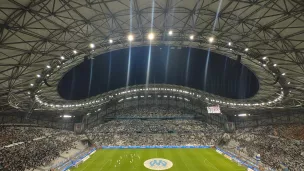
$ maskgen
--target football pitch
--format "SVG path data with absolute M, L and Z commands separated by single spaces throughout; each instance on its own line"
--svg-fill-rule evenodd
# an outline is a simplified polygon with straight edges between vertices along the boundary
M 226 158 L 220 154 L 219 154 L 213 149 L 103 149 L 97 151 L 93 154 L 91 156 L 88 160 L 81 164 L 76 168 L 70 169 L 73 171 L 142 171 L 157 170 L 180 171 L 246 171 L 246 168 L 235 163 Z

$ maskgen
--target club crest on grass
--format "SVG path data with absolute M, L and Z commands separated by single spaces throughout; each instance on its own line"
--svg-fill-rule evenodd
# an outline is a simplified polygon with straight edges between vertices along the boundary
M 154 158 L 147 160 L 144 162 L 144 166 L 149 169 L 154 170 L 166 170 L 172 167 L 173 165 L 173 163 L 169 160 L 161 158 Z

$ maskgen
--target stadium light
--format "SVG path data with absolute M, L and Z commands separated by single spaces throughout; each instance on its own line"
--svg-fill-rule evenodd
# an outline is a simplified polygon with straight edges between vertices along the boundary
M 48 68 L 51 68 L 51 66 L 49 65 L 45 66 Z
M 95 44 L 91 43 L 90 46 L 90 48 L 93 48 L 91 49 L 95 48 Z
M 48 74 L 45 76 L 49 77 L 51 75 Z
M 57 69 L 58 68 L 61 66 L 57 65 Z
M 60 57 L 62 61 L 63 60 L 66 58 L 63 56 Z M 76 51 L 76 53 L 77 53 L 77 52 Z
M 261 59 L 265 60 L 267 59 L 267 58 L 266 56 Z
M 134 36 L 130 34 L 129 36 L 128 34 L 128 41 L 130 41 L 130 42 L 134 40 Z
M 37 73 L 37 77 L 40 78 L 42 76 L 38 74 Z
M 289 85 L 291 82 L 288 82 Z
M 190 40 L 192 40 L 194 39 L 194 35 L 190 35 L 189 39 L 190 37 Z
M 154 39 L 155 37 L 154 33 L 149 33 L 148 36 L 148 38 L 150 41 Z
M 173 31 L 171 30 L 170 29 L 168 33 L 171 37 L 173 35 Z
M 214 41 L 214 37 L 210 37 L 208 40 L 210 44 L 211 43 Z
M 246 114 L 238 114 L 239 117 L 246 117 L 248 115 Z
M 72 53 L 77 54 L 77 51 L 75 50 L 72 51 L 74 52 Z
M 64 118 L 71 118 L 73 116 L 69 115 L 63 115 Z
M 249 49 L 250 48 L 245 48 L 246 53 Z
M 286 73 L 282 73 L 282 76 L 286 75 Z
M 109 43 L 112 44 L 113 42 L 113 40 L 111 39 L 109 39 Z
M 29 85 L 33 87 L 35 85 L 32 83 Z
M 278 64 L 273 64 L 274 67 L 278 66 L 276 65 Z
M 230 42 L 227 44 L 230 46 L 233 44 Z
M 266 67 L 266 64 L 263 64 L 264 67 Z

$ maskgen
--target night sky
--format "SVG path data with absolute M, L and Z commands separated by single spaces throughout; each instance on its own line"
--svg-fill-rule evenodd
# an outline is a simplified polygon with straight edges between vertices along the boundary
M 162 83 L 180 85 L 202 90 L 218 95 L 230 98 L 239 99 L 247 98 L 252 96 L 258 91 L 258 82 L 254 74 L 244 66 L 225 56 L 210 52 L 207 72 L 205 73 L 208 56 L 208 51 L 191 48 L 183 48 L 179 49 L 166 46 L 155 46 L 151 48 L 149 83 Z M 67 73 L 60 82 L 58 88 L 59 94 L 64 98 L 70 100 L 75 100 L 87 98 L 93 96 L 112 90 L 126 86 L 128 69 L 129 49 L 125 49 L 114 51 L 101 55 L 92 60 L 86 60 L 82 63 Z M 149 46 L 145 47 L 135 47 L 131 49 L 131 60 L 129 85 L 145 84 L 146 80 L 149 52 Z

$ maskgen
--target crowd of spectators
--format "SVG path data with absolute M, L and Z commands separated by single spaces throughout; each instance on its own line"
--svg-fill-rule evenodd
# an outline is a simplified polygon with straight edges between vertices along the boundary
M 304 166 L 304 152 L 303 129 L 303 125 L 281 125 L 279 126 L 265 126 L 254 128 L 250 128 L 240 129 L 236 131 L 236 132 L 225 137 L 229 137 L 226 146 L 230 148 L 234 148 L 241 153 L 247 155 L 252 158 L 256 158 L 259 153 L 261 162 L 270 166 L 276 169 L 281 169 L 285 167 L 289 168 L 291 170 L 295 170 L 299 171 L 303 170 Z
M 271 127 L 271 133 L 272 135 L 288 139 L 303 140 L 304 140 L 304 125 L 297 124 L 294 124 L 290 125 L 283 125 Z
M 0 148 L 7 145 L 14 143 L 21 142 L 25 142 L 30 141 L 35 138 L 44 136 L 47 133 L 42 131 L 45 130 L 49 130 L 51 129 L 46 129 L 31 127 L 12 127 L 0 126 L 0 140 L 1 138 L 0 144 Z
M 58 157 L 63 152 L 73 148 L 74 144 L 78 139 L 76 135 L 69 131 L 49 129 L 47 128 L 25 127 L 1 127 L 0 138 L 1 145 L 0 148 L 0 170 L 9 171 L 21 171 L 34 169 L 40 166 L 44 166 L 48 164 L 53 160 Z M 13 142 L 16 145 L 12 145 Z
M 114 120 L 98 126 L 91 129 L 87 130 L 87 135 L 99 145 L 104 146 L 113 146 L 146 145 L 214 145 L 222 135 L 223 131 L 217 127 L 200 121 L 192 120 L 140 120 L 134 119 L 132 120 Z
M 116 113 L 114 113 L 108 116 L 108 117 L 123 118 L 168 118 L 187 117 L 192 117 L 196 114 L 193 114 L 193 111 L 191 111 L 184 109 L 162 106 L 148 105 L 149 106 L 135 107 L 130 107 Z

